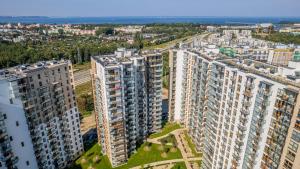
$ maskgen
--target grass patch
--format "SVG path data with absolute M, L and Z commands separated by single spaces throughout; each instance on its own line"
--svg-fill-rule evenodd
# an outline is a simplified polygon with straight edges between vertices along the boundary
M 185 134 L 185 139 L 187 140 L 188 144 L 191 149 L 192 152 L 195 157 L 201 157 L 202 155 L 202 154 L 197 152 L 196 150 L 196 146 L 193 142 L 191 138 L 188 134 L 187 132 L 183 133 Z
M 83 62 L 85 63 L 78 64 L 74 64 L 73 66 L 74 72 L 86 70 L 91 69 L 91 63 L 89 62 Z
M 77 97 L 83 95 L 83 94 L 87 94 L 92 93 L 92 85 L 91 81 L 87 81 L 89 82 L 86 82 L 75 87 L 75 93 Z
M 167 123 L 163 128 L 161 132 L 155 133 L 149 136 L 149 138 L 155 138 L 163 136 L 177 129 L 180 129 L 181 128 L 179 124 L 175 123 Z
M 158 140 L 163 144 L 172 144 L 174 147 L 174 145 L 177 146 L 177 144 L 175 136 L 172 134 L 170 134 L 166 137 Z
M 85 169 L 89 168 L 89 167 L 105 169 L 108 168 L 106 169 L 112 168 L 110 163 L 107 157 L 108 156 L 103 156 L 101 152 L 101 146 L 98 144 L 96 144 L 86 152 L 78 159 L 76 161 L 74 166 L 69 169 L 81 169 L 79 168 Z M 96 162 L 95 159 L 97 156 L 98 158 L 98 160 Z
M 75 91 L 78 108 L 81 113 L 81 116 L 84 117 L 90 116 L 92 113 L 94 108 L 92 92 L 92 86 L 91 81 L 84 83 L 75 87 Z
M 159 151 L 158 148 L 159 145 L 155 144 L 144 143 L 137 151 L 137 153 L 133 154 L 128 161 L 127 164 L 114 168 L 112 168 L 112 167 L 109 160 L 108 160 L 107 156 L 103 156 L 101 153 L 101 148 L 99 144 L 96 144 L 79 158 L 79 159 L 76 160 L 76 165 L 70 168 L 71 169 L 87 169 L 91 167 L 98 169 L 127 169 L 133 167 L 158 161 L 176 159 L 180 159 L 183 157 L 178 149 L 176 152 L 166 151 L 166 156 L 165 158 L 161 157 L 161 155 L 162 151 Z M 144 148 L 146 145 L 150 146 L 150 150 L 146 151 L 145 152 Z M 165 145 L 164 150 L 169 149 L 173 146 L 166 146 Z M 95 162 L 95 157 L 99 157 L 97 159 L 98 162 Z
M 185 163 L 183 162 L 179 162 L 175 164 L 171 169 L 187 169 Z
M 165 158 L 161 157 L 162 151 L 158 150 L 160 145 L 156 144 L 151 144 L 150 149 L 150 151 L 145 151 L 144 148 L 145 147 L 147 143 L 145 143 L 138 149 L 137 153 L 133 154 L 128 161 L 128 163 L 115 169 L 127 169 L 133 167 L 158 161 L 176 159 L 180 159 L 183 157 L 178 149 L 176 152 L 172 152 L 170 151 L 166 152 L 166 156 Z M 173 147 L 171 146 L 164 146 L 165 149 L 170 149 Z

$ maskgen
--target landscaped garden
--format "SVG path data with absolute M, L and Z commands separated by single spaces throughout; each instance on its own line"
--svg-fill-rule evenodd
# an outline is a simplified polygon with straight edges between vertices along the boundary
M 186 166 L 184 162 L 179 162 L 175 164 L 171 169 L 186 169 Z
M 127 163 L 127 164 L 114 168 L 115 169 L 126 169 L 137 166 L 143 165 L 154 162 L 165 160 L 177 159 L 181 159 L 183 157 L 182 156 L 178 148 L 176 148 L 173 146 L 165 145 L 161 145 L 149 143 L 144 143 L 137 151 L 137 152 L 130 157 Z M 92 168 L 99 169 L 112 169 L 112 167 L 107 157 L 108 156 L 103 156 L 101 153 L 101 148 L 99 144 L 95 144 L 94 146 L 85 153 L 77 160 L 76 161 L 76 166 L 74 166 L 70 169 L 94 169 Z
M 180 129 L 181 127 L 179 124 L 175 123 L 167 123 L 163 128 L 161 132 L 155 133 L 149 136 L 151 137 L 148 138 L 155 138 L 163 136 L 177 129 Z
M 177 146 L 177 142 L 175 136 L 172 134 L 170 134 L 165 137 L 158 140 L 163 144 L 170 145 L 172 145 Z
M 187 132 L 183 133 L 185 134 L 185 138 L 187 141 L 190 148 L 192 152 L 195 157 L 201 157 L 202 155 L 202 154 L 197 152 L 196 147 L 192 140 L 188 134 Z

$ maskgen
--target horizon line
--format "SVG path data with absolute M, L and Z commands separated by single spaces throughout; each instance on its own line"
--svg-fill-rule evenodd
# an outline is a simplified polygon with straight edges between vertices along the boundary
M 208 18 L 245 18 L 300 18 L 300 16 L 175 16 L 177 15 L 171 16 L 158 16 L 160 15 L 152 16 L 146 16 L 141 15 L 137 16 L 56 16 L 38 15 L 0 15 L 0 17 L 39 17 L 56 18 L 72 18 L 76 17 L 77 18 L 101 18 L 116 17 L 120 18 L 131 17 L 137 17 L 160 18 L 158 17 L 165 18 L 175 18 L 173 17 L 182 18 L 195 18 L 199 17 Z

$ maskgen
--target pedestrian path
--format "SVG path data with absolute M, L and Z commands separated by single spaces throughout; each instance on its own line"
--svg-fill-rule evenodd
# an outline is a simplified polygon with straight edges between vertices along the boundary
M 173 134 L 174 135 L 177 142 L 177 146 L 180 151 L 182 155 L 182 159 L 177 159 L 161 161 L 156 162 L 143 165 L 145 167 L 154 167 L 154 169 L 165 169 L 172 168 L 173 165 L 174 167 L 174 164 L 180 162 L 184 162 L 187 168 L 188 169 L 198 169 L 199 167 L 198 163 L 196 161 L 202 160 L 201 159 L 201 157 L 194 157 L 194 156 L 190 147 L 189 146 L 187 140 L 186 142 L 184 131 L 185 133 L 186 129 L 177 129 L 165 135 L 155 138 L 148 138 L 147 141 L 148 142 L 156 144 L 162 144 L 159 140 L 166 137 L 171 134 Z M 143 166 L 138 166 L 133 168 L 131 169 L 139 169 Z

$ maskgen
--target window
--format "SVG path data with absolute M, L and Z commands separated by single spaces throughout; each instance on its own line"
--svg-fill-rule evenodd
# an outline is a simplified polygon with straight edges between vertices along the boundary
M 298 146 L 298 144 L 293 141 L 291 141 L 290 145 L 289 143 L 289 148 L 295 152 L 297 152 Z
M 12 136 L 8 137 L 10 138 L 10 141 L 14 141 L 13 140 Z
M 300 142 L 300 133 L 296 132 L 298 131 L 293 131 L 292 135 L 292 139 L 296 141 L 296 142 Z
M 286 159 L 284 163 L 284 167 L 286 167 L 288 169 L 292 169 L 292 165 L 293 167 L 292 163 L 291 163 L 287 160 Z
M 21 142 L 21 146 L 24 147 L 24 142 Z
M 288 151 L 287 156 L 286 156 L 289 160 L 293 162 L 295 159 L 295 153 L 294 153 L 290 151 Z
M 38 75 L 38 79 L 41 79 L 41 77 L 39 73 Z
M 16 122 L 16 126 L 19 126 L 19 122 L 17 120 Z
M 26 160 L 26 165 L 29 166 L 30 165 L 28 160 L 27 162 Z
M 7 115 L 5 114 L 3 114 L 3 118 L 6 119 L 7 119 Z

